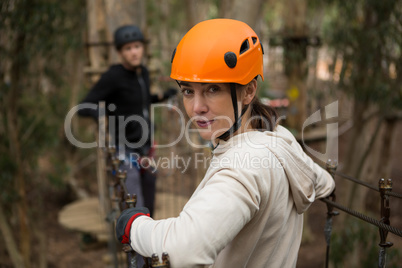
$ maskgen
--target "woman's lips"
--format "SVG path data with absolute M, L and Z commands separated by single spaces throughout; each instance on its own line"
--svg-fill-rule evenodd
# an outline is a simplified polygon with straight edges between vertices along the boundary
M 214 121 L 215 120 L 197 120 L 196 122 L 198 126 L 198 127 L 205 128 L 211 125 Z

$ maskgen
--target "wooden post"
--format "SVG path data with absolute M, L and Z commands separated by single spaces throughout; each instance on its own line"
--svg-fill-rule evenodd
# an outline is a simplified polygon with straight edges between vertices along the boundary
M 100 207 L 100 213 L 102 219 L 106 219 L 107 214 L 111 211 L 111 203 L 109 199 L 107 178 L 106 169 L 106 158 L 105 154 L 106 154 L 105 148 L 106 138 L 106 125 L 105 106 L 105 102 L 101 102 L 99 105 L 99 109 L 100 113 L 98 128 L 99 128 L 99 132 L 97 154 L 97 171 L 98 191 Z

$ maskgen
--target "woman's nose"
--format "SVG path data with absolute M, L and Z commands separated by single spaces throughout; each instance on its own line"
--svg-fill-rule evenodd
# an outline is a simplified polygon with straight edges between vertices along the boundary
M 194 97 L 194 101 L 193 110 L 196 114 L 201 115 L 199 114 L 204 114 L 208 111 L 208 107 L 206 102 L 204 96 L 196 95 Z

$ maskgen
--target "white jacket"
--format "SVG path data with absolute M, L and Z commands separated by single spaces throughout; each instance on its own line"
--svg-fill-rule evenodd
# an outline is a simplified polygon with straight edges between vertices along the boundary
M 133 222 L 130 235 L 132 248 L 144 256 L 151 256 L 154 252 L 161 256 L 163 252 L 168 252 L 172 267 L 200 267 L 207 266 L 227 268 L 236 267 L 295 267 L 301 240 L 303 221 L 303 214 L 315 199 L 328 196 L 335 187 L 332 177 L 323 169 L 316 164 L 304 152 L 291 133 L 279 125 L 274 132 L 263 132 L 253 131 L 240 134 L 219 145 L 214 151 L 214 155 L 204 178 L 178 217 L 155 221 L 148 217 L 140 217 Z

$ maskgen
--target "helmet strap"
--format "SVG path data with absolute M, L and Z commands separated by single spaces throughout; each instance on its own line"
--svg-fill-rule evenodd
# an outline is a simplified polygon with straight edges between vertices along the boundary
M 231 135 L 232 135 L 240 128 L 241 124 L 241 120 L 248 107 L 248 105 L 243 108 L 240 116 L 239 118 L 238 111 L 238 107 L 236 89 L 236 84 L 234 83 L 230 83 L 230 87 L 232 103 L 234 110 L 234 119 L 235 117 L 234 124 L 227 131 L 220 135 L 217 139 L 225 140 L 226 139 Z
M 234 110 L 235 122 L 236 123 L 238 119 L 238 106 L 237 99 L 236 84 L 234 83 L 230 83 L 230 85 L 231 97 Z

